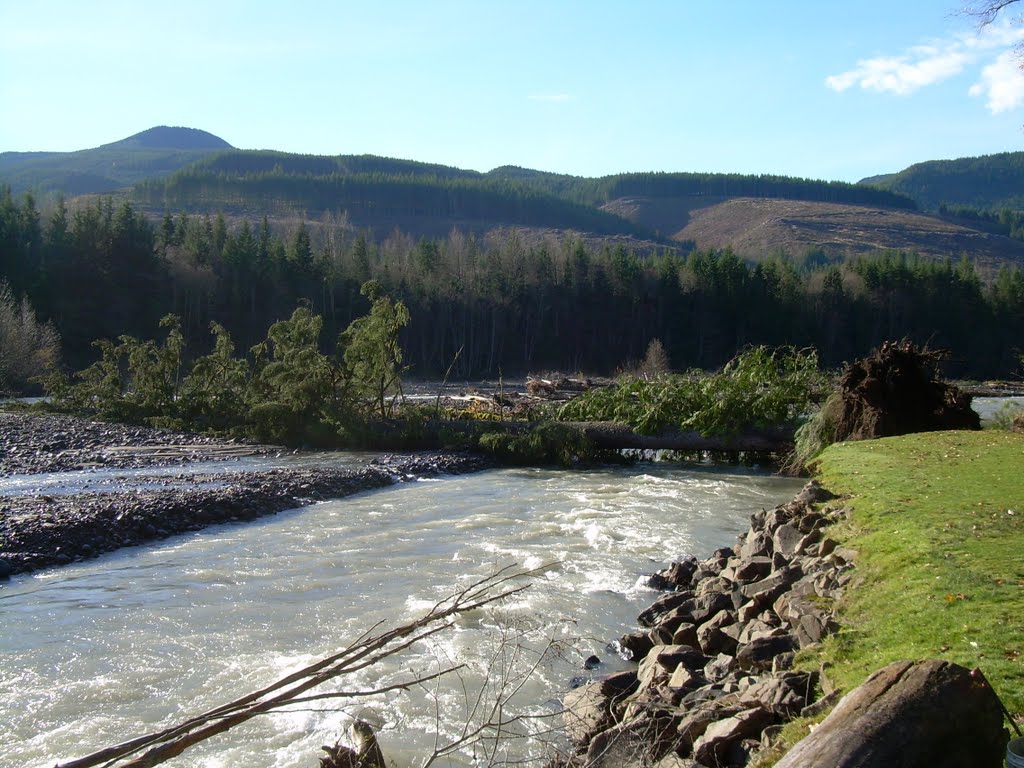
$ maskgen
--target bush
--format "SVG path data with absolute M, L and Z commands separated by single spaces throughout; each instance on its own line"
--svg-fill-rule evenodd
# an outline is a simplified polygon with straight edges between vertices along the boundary
M 27 297 L 18 302 L 6 282 L 0 282 L 0 393 L 25 394 L 57 368 L 60 356 L 60 341 L 59 336 L 51 323 L 39 323 Z

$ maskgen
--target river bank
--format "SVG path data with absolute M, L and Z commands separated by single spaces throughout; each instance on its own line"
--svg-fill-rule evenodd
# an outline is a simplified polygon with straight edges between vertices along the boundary
M 795 501 L 752 517 L 750 529 L 734 547 L 716 551 L 704 560 L 675 563 L 652 578 L 651 584 L 668 592 L 638 616 L 640 628 L 621 637 L 620 647 L 639 664 L 636 669 L 598 680 L 572 692 L 565 698 L 567 727 L 579 751 L 567 766 L 770 766 L 808 733 L 844 694 L 858 687 L 871 674 L 894 662 L 935 660 L 981 670 L 1016 721 L 1024 724 L 1024 575 L 1019 554 L 1024 546 L 1024 436 L 992 430 L 981 432 L 937 432 L 835 445 L 826 451 L 816 468 L 826 487 L 843 493 L 841 500 L 812 509 L 805 503 L 833 498 L 808 487 Z M 1001 743 L 983 745 L 1000 755 Z
M 330 467 L 219 472 L 215 475 L 141 476 L 119 490 L 53 494 L 41 493 L 0 496 L 0 578 L 89 558 L 124 547 L 137 545 L 215 524 L 244 521 L 313 503 L 420 478 L 477 471 L 493 464 L 479 455 L 452 453 L 378 456 L 360 467 Z M 0 472 L 6 475 L 30 475 L 102 468 L 136 469 L 186 465 L 279 452 L 279 448 L 176 432 L 95 422 L 64 415 L 36 415 L 0 413 Z

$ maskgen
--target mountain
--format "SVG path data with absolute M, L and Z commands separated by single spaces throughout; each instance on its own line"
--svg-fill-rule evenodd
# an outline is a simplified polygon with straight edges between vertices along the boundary
M 911 197 L 923 210 L 938 211 L 940 206 L 973 208 L 992 211 L 1008 208 L 1018 210 L 1024 209 L 1024 152 L 1010 152 L 998 154 L 949 160 L 940 160 L 918 163 L 896 173 L 865 178 L 858 184 L 886 190 Z
M 211 152 L 231 149 L 231 145 L 213 134 L 192 128 L 159 126 L 115 142 L 98 147 L 74 152 L 0 152 L 0 184 L 9 186 L 15 195 L 29 190 L 41 197 L 63 194 L 68 197 L 86 194 L 107 194 L 145 180 L 167 175 L 198 160 Z
M 898 173 L 870 177 L 857 184 L 767 175 L 696 173 L 627 173 L 591 178 L 503 165 L 485 173 L 432 163 L 367 155 L 325 156 L 235 149 L 223 139 L 199 129 L 159 126 L 98 148 L 69 153 L 0 153 L 0 186 L 8 184 L 16 195 L 27 188 L 44 195 L 118 194 L 154 218 L 166 212 L 223 213 L 230 219 L 268 217 L 279 220 L 344 215 L 349 224 L 384 239 L 396 228 L 414 237 L 444 237 L 454 228 L 480 235 L 511 226 L 524 232 L 523 244 L 543 242 L 550 233 L 572 231 L 589 243 L 622 244 L 637 251 L 730 248 L 751 261 L 782 251 L 799 260 L 832 261 L 882 250 L 914 251 L 929 259 L 971 257 L 984 275 L 993 275 L 1000 265 L 1024 265 L 1024 244 L 1005 235 L 1024 231 L 1024 219 L 1008 223 L 959 211 L 958 217 L 933 215 L 942 204 L 990 209 L 1005 204 L 1024 208 L 1024 152 L 918 164 Z

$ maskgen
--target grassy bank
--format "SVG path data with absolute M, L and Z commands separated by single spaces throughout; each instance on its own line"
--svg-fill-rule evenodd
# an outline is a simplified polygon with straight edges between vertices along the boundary
M 850 690 L 875 670 L 896 659 L 944 658 L 970 668 L 980 666 L 1012 714 L 1024 716 L 1024 435 L 1000 431 L 928 433 L 831 446 L 821 457 L 818 472 L 822 484 L 835 492 L 849 494 L 854 513 L 840 534 L 845 545 L 858 551 L 858 577 L 845 598 L 840 614 L 841 632 L 825 644 L 820 656 L 834 665 L 831 675 L 843 690 Z

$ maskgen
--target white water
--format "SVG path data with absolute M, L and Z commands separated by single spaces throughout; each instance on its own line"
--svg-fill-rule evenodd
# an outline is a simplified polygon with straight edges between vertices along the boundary
M 560 657 L 542 665 L 513 703 L 526 713 L 550 715 L 588 654 L 601 656 L 604 672 L 622 665 L 604 646 L 633 627 L 637 613 L 654 597 L 637 579 L 687 552 L 703 556 L 733 542 L 752 512 L 791 498 L 800 482 L 743 471 L 642 466 L 589 471 L 501 470 L 405 485 L 283 513 L 244 525 L 223 526 L 0 584 L 0 766 L 50 766 L 172 723 L 269 684 L 285 674 L 339 649 L 379 620 L 390 627 L 415 617 L 458 585 L 515 562 L 530 568 L 555 561 L 512 606 L 460 619 L 456 630 L 416 646 L 408 655 L 345 682 L 346 689 L 373 687 L 397 680 L 410 668 L 426 673 L 447 658 L 471 664 L 464 677 L 471 694 L 482 682 L 489 652 L 498 645 L 498 625 L 514 627 L 524 650 L 543 649 L 546 640 L 573 641 Z M 416 691 L 383 695 L 361 702 L 321 702 L 302 711 L 266 716 L 190 750 L 170 764 L 206 768 L 315 766 L 320 745 L 334 742 L 354 715 L 382 728 L 379 738 L 387 757 L 399 765 L 415 765 L 429 753 L 437 729 L 433 699 Z M 444 732 L 464 719 L 465 692 L 454 678 L 435 695 Z M 515 756 L 543 754 L 545 745 L 532 740 L 511 746 Z M 467 765 L 485 762 L 479 754 L 454 757 L 451 764 Z

